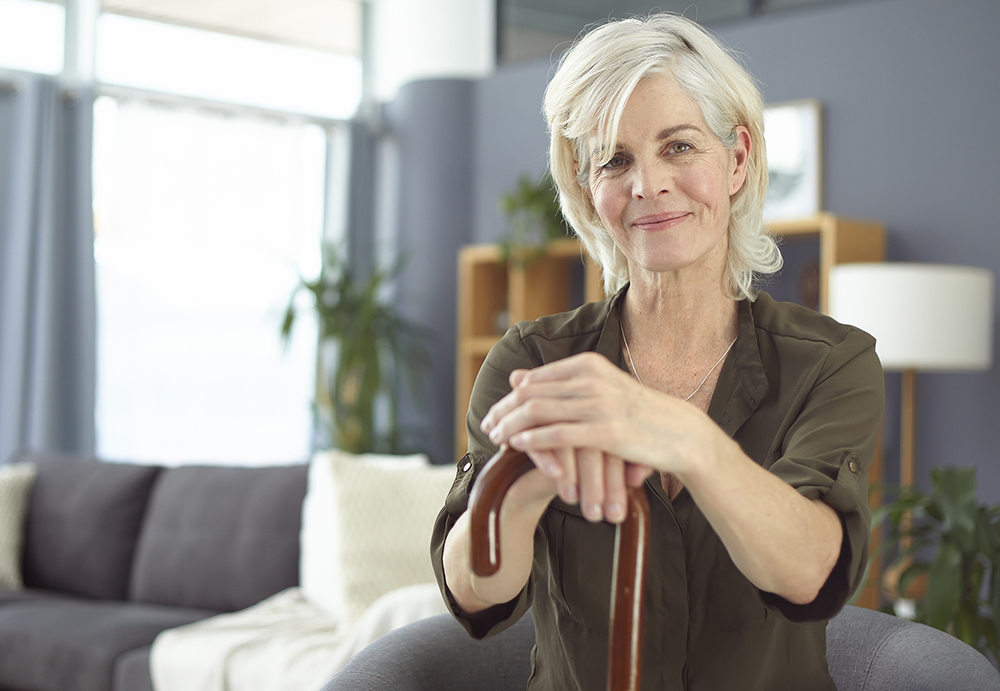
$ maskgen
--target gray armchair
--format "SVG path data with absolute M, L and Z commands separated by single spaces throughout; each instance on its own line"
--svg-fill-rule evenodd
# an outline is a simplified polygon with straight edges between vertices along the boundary
M 477 643 L 448 615 L 440 615 L 400 628 L 369 645 L 324 687 L 325 691 L 523 691 L 530 673 L 530 652 L 534 643 L 534 627 L 528 615 L 502 634 Z M 830 670 L 839 691 L 1000 691 L 1000 675 L 978 651 L 950 636 L 929 627 L 850 605 L 828 624 L 827 658 Z

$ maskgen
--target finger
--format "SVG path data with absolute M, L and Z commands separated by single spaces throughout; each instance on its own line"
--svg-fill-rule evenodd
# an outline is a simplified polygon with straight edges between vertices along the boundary
M 600 451 L 590 448 L 580 448 L 575 451 L 579 476 L 579 489 L 581 501 L 581 509 L 585 518 L 592 522 L 600 522 L 603 518 L 603 507 L 605 495 L 603 461 L 603 455 Z
M 625 482 L 628 487 L 641 487 L 647 478 L 654 474 L 654 469 L 647 465 L 631 463 L 625 463 Z
M 525 376 L 530 370 L 526 369 L 515 369 L 510 373 L 509 378 L 509 383 L 512 389 L 516 388 L 521 382 Z
M 497 405 L 484 420 L 483 429 L 488 432 L 490 440 L 497 445 L 508 443 L 511 437 L 520 432 L 557 423 L 589 421 L 597 418 L 601 413 L 601 407 L 588 400 L 578 399 L 527 397 L 524 401 L 501 416 L 501 405 Z M 571 444 L 559 444 L 547 448 L 568 447 Z
M 492 406 L 481 422 L 481 429 L 486 432 L 492 431 L 504 417 L 531 401 L 543 399 L 548 403 L 556 403 L 586 399 L 600 393 L 591 382 L 578 380 L 534 383 L 526 382 L 528 371 L 520 370 L 525 373 L 520 379 L 520 383 Z
M 575 453 L 572 448 L 563 448 L 555 451 L 560 459 L 564 474 L 559 480 L 559 490 L 560 498 L 565 502 L 569 504 L 576 504 L 579 500 L 579 494 L 577 468 Z
M 584 352 L 531 369 L 527 378 L 531 382 L 552 381 L 570 379 L 580 374 L 586 373 L 619 374 L 623 376 L 627 376 L 607 358 L 594 352 Z
M 612 453 L 620 453 L 617 449 L 605 448 L 610 440 L 607 434 L 602 434 L 598 425 L 571 421 L 555 421 L 543 426 L 538 425 L 513 432 L 507 436 L 507 443 L 518 450 L 527 450 L 550 449 L 567 447 L 580 448 L 593 448 Z
M 612 454 L 605 454 L 603 467 L 604 473 L 604 485 L 605 493 L 603 513 L 607 520 L 613 523 L 618 523 L 625 519 L 626 511 L 626 496 L 625 463 L 620 457 Z
M 564 475 L 563 463 L 554 450 L 548 449 L 541 449 L 526 452 L 539 470 L 545 475 L 551 479 L 556 481 Z

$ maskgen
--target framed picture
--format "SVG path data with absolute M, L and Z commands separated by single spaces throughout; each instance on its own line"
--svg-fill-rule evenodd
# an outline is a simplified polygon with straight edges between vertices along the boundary
M 798 218 L 814 215 L 822 209 L 822 109 L 820 101 L 811 99 L 773 104 L 764 109 L 765 138 L 770 182 L 764 208 L 764 221 Z

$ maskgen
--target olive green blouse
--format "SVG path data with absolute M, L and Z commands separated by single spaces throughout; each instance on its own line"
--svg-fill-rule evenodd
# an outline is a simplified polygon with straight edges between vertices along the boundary
M 815 601 L 802 606 L 757 589 L 735 566 L 725 547 L 685 488 L 671 502 L 655 475 L 645 484 L 652 520 L 646 576 L 642 682 L 643 690 L 836 690 L 826 668 L 824 627 L 861 583 L 867 559 L 870 528 L 866 473 L 874 454 L 883 408 L 883 378 L 872 336 L 800 306 L 776 302 L 763 292 L 754 303 L 740 302 L 738 338 L 721 369 L 708 414 L 751 458 L 811 499 L 820 498 L 840 513 L 844 534 L 840 558 Z M 431 547 L 437 578 L 448 606 L 472 636 L 481 638 L 500 632 L 522 616 L 530 605 L 537 634 L 528 690 L 605 689 L 615 526 L 585 521 L 578 507 L 554 498 L 535 532 L 533 573 L 522 592 L 511 601 L 471 616 L 461 611 L 444 584 L 442 556 L 446 535 L 466 507 L 473 480 L 496 449 L 478 426 L 491 405 L 509 392 L 508 373 L 514 369 L 535 367 L 582 351 L 597 351 L 626 369 L 619 343 L 619 303 L 627 287 L 613 297 L 566 313 L 514 325 L 490 352 L 476 380 L 468 414 L 469 454 L 458 465 L 457 477 L 438 518 Z

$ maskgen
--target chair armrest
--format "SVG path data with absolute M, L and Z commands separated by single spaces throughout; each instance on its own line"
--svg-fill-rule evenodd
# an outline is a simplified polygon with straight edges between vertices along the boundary
M 947 691 L 1000 691 L 1000 674 L 982 654 L 956 638 L 927 626 L 874 611 L 848 606 L 827 625 L 827 657 L 829 668 L 839 691 Z
M 531 669 L 531 652 L 535 640 L 533 623 L 530 616 L 525 616 L 504 632 L 481 641 L 473 640 L 449 614 L 430 617 L 398 629 L 378 639 L 361 651 L 324 686 L 322 691 L 508 691 L 524 691 Z

